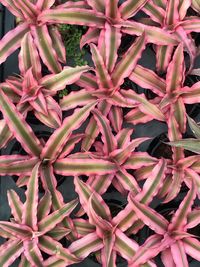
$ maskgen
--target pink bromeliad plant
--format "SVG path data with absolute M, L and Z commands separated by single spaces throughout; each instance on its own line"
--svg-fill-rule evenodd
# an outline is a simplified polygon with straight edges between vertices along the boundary
M 0 83 L 0 149 L 0 174 L 2 181 L 9 176 L 18 176 L 14 180 L 22 193 L 18 194 L 12 189 L 7 190 L 6 204 L 10 206 L 11 214 L 8 221 L 0 217 L 0 235 L 3 239 L 0 246 L 0 267 L 8 267 L 18 262 L 20 267 L 64 267 L 76 264 L 84 267 L 84 261 L 89 259 L 89 267 L 94 263 L 104 267 L 121 267 L 120 261 L 126 262 L 129 267 L 178 267 L 190 267 L 188 256 L 196 260 L 198 267 L 200 260 L 200 244 L 199 240 L 200 218 L 199 202 L 200 198 L 200 126 L 187 113 L 186 106 L 200 103 L 199 67 L 195 65 L 199 56 L 198 37 L 200 25 L 200 0 L 80 0 L 76 1 L 54 0 L 0 0 L 1 4 L 15 16 L 16 27 L 6 34 L 0 41 L 0 64 L 4 64 L 7 58 L 20 47 L 18 59 L 20 76 L 11 74 Z M 59 32 L 60 24 L 76 25 L 84 31 L 80 41 L 80 49 L 84 48 L 87 52 L 88 65 L 78 67 L 65 66 L 67 57 L 63 37 Z M 154 133 L 160 134 L 158 127 L 162 124 L 165 128 L 165 132 L 169 141 L 164 144 L 171 152 L 171 157 L 161 150 L 158 158 L 149 154 L 146 148 L 151 140 L 151 125 L 155 125 Z M 155 65 L 150 69 L 142 65 L 150 47 L 155 53 Z M 37 134 L 39 126 L 46 127 L 50 135 L 44 137 Z M 41 125 L 29 125 L 28 118 L 32 113 L 39 121 Z M 58 100 L 57 93 L 69 86 L 71 92 Z M 21 152 L 7 152 L 14 142 L 19 146 Z M 196 75 L 194 83 L 190 86 L 185 83 L 191 75 Z M 195 138 L 184 138 L 188 130 L 187 122 Z M 66 187 L 71 190 L 73 197 L 65 195 Z M 126 51 L 122 53 L 124 42 L 128 42 Z M 58 180 L 61 175 L 64 182 L 59 186 Z M 50 74 L 44 76 L 46 66 Z M 153 94 L 149 99 L 147 89 Z M 188 155 L 185 150 L 193 153 Z

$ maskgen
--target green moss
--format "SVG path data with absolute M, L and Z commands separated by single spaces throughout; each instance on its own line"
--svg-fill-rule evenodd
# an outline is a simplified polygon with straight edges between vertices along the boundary
M 70 65 L 74 67 L 76 66 L 80 66 L 87 65 L 88 63 L 85 59 L 86 50 L 84 48 L 80 51 L 80 41 L 82 36 L 85 32 L 87 27 L 83 26 L 83 27 L 75 25 L 70 25 L 63 24 L 59 25 L 59 30 L 62 36 L 66 51 L 66 55 L 67 61 L 70 61 Z M 68 93 L 67 89 L 65 89 L 59 92 L 59 98 L 64 98 L 62 97 L 68 94 Z
M 82 35 L 83 35 L 86 28 L 86 27 L 83 26 L 83 27 L 75 25 L 65 25 L 63 24 L 59 26 L 61 34 L 62 35 L 66 51 L 67 60 L 70 59 L 72 66 L 82 66 L 88 64 L 88 63 L 84 58 L 84 57 L 86 53 L 85 49 L 80 50 L 80 42 Z

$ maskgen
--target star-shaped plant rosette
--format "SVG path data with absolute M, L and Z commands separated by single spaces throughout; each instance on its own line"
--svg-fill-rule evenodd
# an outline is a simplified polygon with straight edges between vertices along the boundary
M 1 266 L 10 266 L 22 254 L 20 264 L 22 266 L 44 266 L 44 260 L 42 255 L 42 251 L 50 255 L 63 255 L 59 257 L 68 259 L 69 263 L 74 263 L 80 260 L 58 242 L 58 241 L 67 234 L 68 230 L 59 224 L 73 211 L 78 202 L 74 200 L 51 212 L 52 206 L 51 195 L 48 190 L 43 197 L 39 200 L 38 183 L 40 163 L 37 163 L 34 167 L 27 185 L 26 196 L 26 201 L 22 203 L 18 195 L 12 190 L 8 191 L 8 199 L 13 217 L 9 222 L 0 221 L 0 235 L 9 240 L 0 246 L 0 262 Z

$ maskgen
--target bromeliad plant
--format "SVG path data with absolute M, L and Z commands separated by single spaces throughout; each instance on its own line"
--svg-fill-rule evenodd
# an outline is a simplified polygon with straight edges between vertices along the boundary
M 200 210 L 199 206 L 200 190 L 200 159 L 199 155 L 188 155 L 185 150 L 196 154 L 200 154 L 200 126 L 188 116 L 186 107 L 200 102 L 200 82 L 196 81 L 190 86 L 185 82 L 188 75 L 199 75 L 198 66 L 193 67 L 199 53 L 198 42 L 200 2 L 196 0 L 123 0 L 76 0 L 72 1 L 58 0 L 0 0 L 3 5 L 16 17 L 17 25 L 0 40 L 0 65 L 15 51 L 20 48 L 18 59 L 20 75 L 9 75 L 0 85 L 0 149 L 0 173 L 2 181 L 8 176 L 17 176 L 16 183 L 22 195 L 18 195 L 13 189 L 7 191 L 7 201 L 11 210 L 9 222 L 0 217 L 0 235 L 3 239 L 0 249 L 0 266 L 7 267 L 19 262 L 19 267 L 52 267 L 69 266 L 79 263 L 82 267 L 87 257 L 89 266 L 93 266 L 93 261 L 104 267 L 121 267 L 120 261 L 126 261 L 129 267 L 154 267 L 158 266 L 173 267 L 189 267 L 188 255 L 200 262 L 199 251 Z M 169 140 L 166 144 L 171 150 L 172 157 L 167 158 L 163 151 L 158 159 L 148 154 L 146 150 L 150 137 L 163 124 Z M 77 66 L 64 66 L 72 55 L 72 44 L 87 50 L 87 62 L 79 61 Z M 152 46 L 155 52 L 155 65 L 150 70 L 144 62 Z M 37 134 L 39 128 L 49 127 L 50 136 L 43 138 Z M 187 131 L 187 120 L 195 138 L 184 139 L 184 135 Z M 69 29 L 74 37 L 67 42 L 61 33 Z M 21 152 L 12 155 L 9 150 L 16 141 Z M 172 207 L 179 206 L 166 215 L 161 208 L 167 204 Z M 29 117 L 33 113 L 40 125 L 29 125 Z M 113 203 L 119 201 L 124 202 L 117 213 L 113 209 Z M 86 33 L 82 36 L 75 28 L 85 26 Z M 59 187 L 57 181 L 61 176 L 65 182 Z M 146 90 L 150 90 L 153 96 L 150 100 Z M 73 193 L 66 196 L 65 187 Z M 76 53 L 73 59 L 80 59 Z M 25 201 L 21 200 L 24 191 Z M 128 47 L 122 54 L 123 47 Z M 62 95 L 69 90 L 70 85 L 70 93 Z M 124 46 L 127 40 L 131 41 Z M 59 100 L 58 94 L 62 94 Z

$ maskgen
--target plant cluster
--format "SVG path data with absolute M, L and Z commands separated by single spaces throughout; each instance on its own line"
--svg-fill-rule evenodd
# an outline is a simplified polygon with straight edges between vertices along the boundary
M 18 59 L 20 74 L 7 77 L 0 85 L 0 109 L 2 116 L 0 123 L 0 148 L 6 148 L 13 139 L 18 141 L 23 151 L 19 153 L 0 155 L 0 171 L 1 179 L 7 179 L 3 176 L 17 176 L 16 186 L 25 188 L 25 201 L 22 201 L 14 190 L 8 190 L 7 197 L 11 212 L 10 221 L 0 221 L 0 235 L 5 241 L 0 247 L 0 267 L 11 266 L 17 259 L 20 267 L 31 266 L 64 267 L 83 262 L 88 256 L 104 267 L 118 267 L 119 258 L 125 259 L 129 267 L 149 266 L 184 267 L 189 266 L 188 256 L 200 262 L 200 243 L 198 234 L 193 230 L 200 227 L 200 156 L 200 126 L 188 116 L 186 107 L 200 102 L 200 83 L 198 79 L 191 85 L 186 84 L 187 78 L 198 74 L 199 70 L 194 68 L 194 63 L 199 53 L 199 48 L 194 41 L 194 33 L 198 34 L 200 30 L 200 0 L 89 0 L 81 1 L 29 0 L 0 0 L 3 5 L 20 21 L 16 28 L 7 33 L 0 41 L 0 65 L 15 51 L 20 48 Z M 134 137 L 134 129 L 138 124 L 143 125 L 154 120 L 166 124 L 169 142 L 164 145 L 170 147 L 172 156 L 168 157 L 163 153 L 160 158 L 141 151 L 139 146 L 150 139 L 146 136 Z M 72 179 L 77 197 L 67 204 L 58 188 L 57 176 L 63 176 L 65 180 Z M 111 187 L 125 199 L 125 204 L 116 211 L 104 197 Z M 47 138 L 41 138 L 31 126 L 28 119 L 29 114 L 36 117 L 39 123 L 51 129 L 51 135 Z M 143 66 L 140 61 L 149 47 L 153 48 L 156 60 L 155 71 Z M 155 202 L 162 206 L 177 200 L 178 206 L 166 214 L 162 209 L 156 209 Z M 77 52 L 77 44 L 82 49 L 86 49 L 92 61 L 88 63 L 81 59 L 85 52 Z M 185 139 L 187 119 L 196 138 Z M 132 39 L 122 54 L 121 50 L 128 35 Z M 66 59 L 74 55 L 75 66 L 66 64 Z M 142 243 L 138 236 L 145 228 L 147 233 Z M 63 31 L 68 35 L 67 39 L 62 39 Z M 184 149 L 197 153 L 188 155 Z M 80 26 L 84 26 L 86 31 L 84 35 Z M 44 70 L 47 66 L 48 73 L 44 76 Z M 148 97 L 147 90 L 152 93 L 152 97 Z M 55 96 L 59 93 L 63 96 L 59 99 Z M 39 192 L 39 185 L 43 188 L 43 193 Z M 137 86 L 143 91 L 134 90 Z M 70 85 L 71 92 L 66 94 Z

